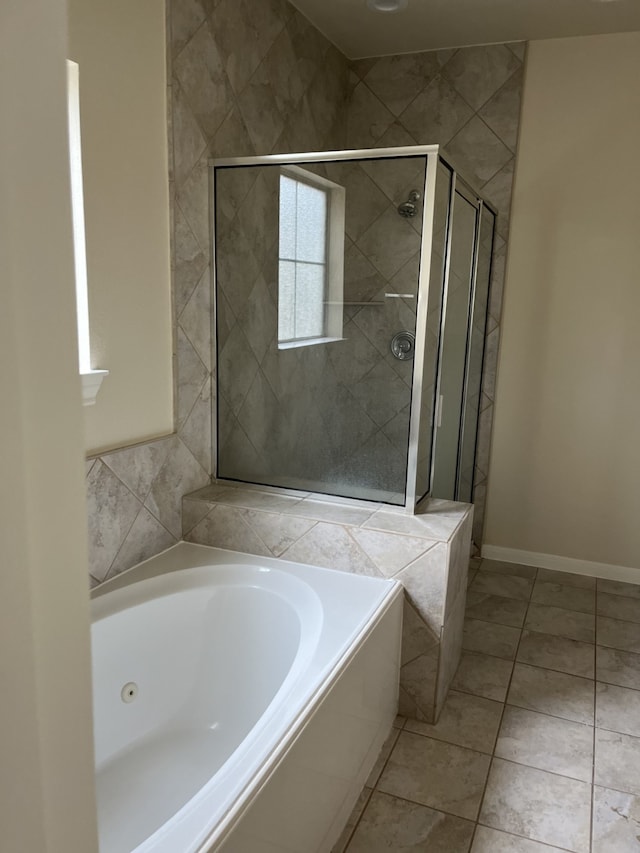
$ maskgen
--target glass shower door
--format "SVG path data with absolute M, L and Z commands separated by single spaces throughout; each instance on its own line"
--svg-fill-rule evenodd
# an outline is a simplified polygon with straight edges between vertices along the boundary
M 217 392 L 217 478 L 404 505 L 406 497 L 407 463 L 422 234 L 422 213 L 427 156 L 394 157 L 217 167 L 215 180 Z

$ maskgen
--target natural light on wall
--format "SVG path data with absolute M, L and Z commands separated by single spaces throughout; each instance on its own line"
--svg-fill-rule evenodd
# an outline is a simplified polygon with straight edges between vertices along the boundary
M 76 62 L 67 61 L 70 170 L 75 272 L 79 362 L 79 371 L 81 376 L 83 405 L 93 405 L 103 379 L 108 374 L 108 370 L 92 370 L 91 365 L 85 233 L 81 146 L 79 91 L 79 68 Z
M 345 191 L 343 187 L 300 167 L 281 167 L 279 214 L 278 347 L 282 349 L 331 341 L 342 338 L 344 256 Z

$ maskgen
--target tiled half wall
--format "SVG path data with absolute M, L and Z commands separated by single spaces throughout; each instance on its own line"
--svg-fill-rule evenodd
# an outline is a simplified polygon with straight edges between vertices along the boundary
M 167 0 L 168 115 L 175 371 L 176 435 L 116 451 L 87 461 L 87 478 L 91 575 L 95 584 L 164 548 L 180 537 L 179 511 L 181 496 L 208 483 L 211 472 L 211 405 L 212 383 L 210 245 L 207 162 L 210 157 L 440 142 L 451 162 L 499 209 L 483 386 L 475 492 L 475 541 L 481 541 L 492 417 L 510 197 L 520 110 L 523 45 L 495 45 L 350 62 L 285 0 Z
M 252 489 L 213 485 L 186 496 L 183 502 L 183 534 L 186 541 L 264 556 L 268 556 L 371 576 L 398 579 L 406 589 L 400 684 L 400 714 L 431 723 L 437 719 L 458 665 L 461 651 L 473 509 L 469 504 L 430 500 L 424 513 L 412 517 L 377 505 L 357 505 L 315 500 L 312 496 L 300 497 L 273 494 Z

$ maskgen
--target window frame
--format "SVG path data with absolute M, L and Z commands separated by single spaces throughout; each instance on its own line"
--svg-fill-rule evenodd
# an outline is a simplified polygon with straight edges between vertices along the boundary
M 280 177 L 286 177 L 299 183 L 303 183 L 325 193 L 327 201 L 326 212 L 327 222 L 326 226 L 325 277 L 323 292 L 323 335 L 316 336 L 281 339 L 278 331 L 278 349 L 282 350 L 330 342 L 343 339 L 344 271 L 345 215 L 346 191 L 344 187 L 322 176 L 296 165 L 281 165 L 280 170 Z M 280 278 L 278 272 L 278 311 L 280 311 Z M 278 266 L 281 260 L 293 260 L 281 258 L 278 247 Z M 279 235 L 281 225 L 279 215 Z

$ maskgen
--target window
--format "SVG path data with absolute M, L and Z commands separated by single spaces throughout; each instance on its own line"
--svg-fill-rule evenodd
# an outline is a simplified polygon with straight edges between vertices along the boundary
M 281 168 L 280 182 L 279 227 L 278 341 L 281 348 L 319 343 L 342 337 L 343 270 L 344 264 L 344 188 L 305 169 L 290 166 Z
M 108 371 L 91 369 L 87 277 L 82 166 L 79 94 L 79 68 L 76 62 L 67 61 L 67 81 L 71 198 L 76 292 L 76 301 L 78 336 L 79 370 L 82 379 L 83 405 L 90 405 L 94 403 L 103 378 L 107 375 Z

